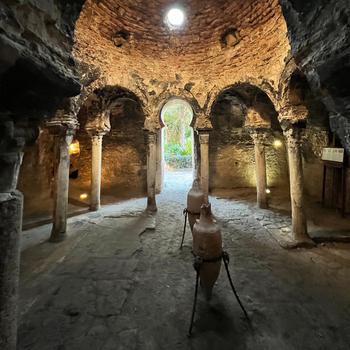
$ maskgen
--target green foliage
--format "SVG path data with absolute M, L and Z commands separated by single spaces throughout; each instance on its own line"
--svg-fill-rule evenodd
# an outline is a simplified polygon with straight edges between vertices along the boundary
M 187 104 L 182 101 L 178 101 L 174 100 L 165 106 L 163 113 L 163 120 L 166 125 L 164 137 L 164 157 L 167 164 L 172 167 L 177 168 L 187 168 L 192 166 L 192 131 L 190 125 L 193 115 L 192 109 Z
M 167 165 L 173 168 L 183 169 L 192 167 L 192 156 L 190 155 L 182 156 L 184 155 L 177 155 L 167 156 L 166 154 L 165 159 Z

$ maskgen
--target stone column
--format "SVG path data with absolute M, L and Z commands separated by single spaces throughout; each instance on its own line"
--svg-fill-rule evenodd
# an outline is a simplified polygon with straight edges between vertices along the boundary
M 209 190 L 209 133 L 207 132 L 199 132 L 200 154 L 200 183 L 206 199 L 208 202 Z
M 55 167 L 54 200 L 53 223 L 50 240 L 52 242 L 59 242 L 65 239 L 66 235 L 69 186 L 69 176 L 70 162 L 69 147 L 73 139 L 75 132 L 79 125 L 77 121 L 73 116 L 57 113 L 55 118 L 47 122 L 47 126 L 52 134 L 54 135 L 55 149 Z
M 90 205 L 90 211 L 98 211 L 100 208 L 101 189 L 102 157 L 102 146 L 103 134 L 98 133 L 96 134 L 91 134 L 92 150 L 91 178 L 91 182 Z
M 110 119 L 110 109 L 106 109 L 100 110 L 98 105 L 96 108 L 88 119 L 85 128 L 87 132 L 91 137 L 92 147 L 91 181 L 90 206 L 90 211 L 97 211 L 100 209 L 101 193 L 102 162 L 102 146 L 103 136 L 111 130 Z
M 147 136 L 147 211 L 152 212 L 157 212 L 156 197 L 156 182 L 157 160 L 157 136 L 156 132 L 147 131 Z
M 198 134 L 194 129 L 193 131 L 193 175 L 193 179 L 200 179 L 200 153 L 199 138 Z
M 156 181 L 156 193 L 160 193 L 162 189 L 163 185 L 164 169 L 164 163 L 162 147 L 163 149 L 162 141 L 163 143 L 162 136 L 162 129 L 159 129 L 157 133 L 157 162 Z
M 266 165 L 265 148 L 265 144 L 267 135 L 265 131 L 257 130 L 253 130 L 250 134 L 254 142 L 255 162 L 256 185 L 257 191 L 257 203 L 259 208 L 265 209 L 268 207 L 267 192 L 266 194 L 267 186 Z
M 0 226 L 0 348 L 3 350 L 15 350 L 17 342 L 17 318 L 18 296 L 18 289 L 20 258 L 20 237 L 22 225 L 22 207 L 23 199 L 21 193 L 16 190 L 18 176 L 23 154 L 22 150 L 26 141 L 30 138 L 34 140 L 37 135 L 36 131 L 30 135 L 29 129 L 29 125 L 23 130 L 16 128 L 12 120 L 5 116 L 0 116 Z
M 283 127 L 283 132 L 286 139 L 287 147 L 289 168 L 290 184 L 291 207 L 292 211 L 292 231 L 296 246 L 315 245 L 307 233 L 307 222 L 306 218 L 303 188 L 303 172 L 302 157 L 301 144 L 302 146 L 301 137 L 301 128 L 292 124 Z

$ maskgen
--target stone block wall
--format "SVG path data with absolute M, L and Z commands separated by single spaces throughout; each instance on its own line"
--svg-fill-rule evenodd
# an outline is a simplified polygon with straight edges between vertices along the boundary
M 28 147 L 26 147 L 19 175 L 18 188 L 24 195 L 24 217 L 25 219 L 35 215 L 43 215 L 45 216 L 51 214 L 52 204 L 52 183 L 54 171 L 54 165 L 53 161 L 54 149 L 53 136 L 46 130 L 41 130 L 38 138 L 34 144 Z
M 248 132 L 242 129 L 237 129 L 227 130 L 213 130 L 210 136 L 210 186 L 211 190 L 222 188 L 225 189 L 233 188 L 256 187 L 255 169 L 254 148 L 253 142 Z M 284 187 L 288 188 L 288 167 L 285 146 L 275 149 L 272 145 L 271 139 L 266 147 L 266 154 L 267 176 L 268 187 Z

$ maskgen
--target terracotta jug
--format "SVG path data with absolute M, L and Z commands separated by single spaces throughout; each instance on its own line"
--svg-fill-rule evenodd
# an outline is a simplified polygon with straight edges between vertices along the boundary
M 193 227 L 196 221 L 200 216 L 201 206 L 205 203 L 205 199 L 204 192 L 201 190 L 198 179 L 194 179 L 192 186 L 192 187 L 188 193 L 187 198 L 187 204 L 188 218 L 190 226 L 192 232 L 193 234 Z
M 211 210 L 211 204 L 202 204 L 200 218 L 196 222 L 193 229 L 193 251 L 194 255 L 200 257 L 203 261 L 199 269 L 200 284 L 204 291 L 207 299 L 211 299 L 212 289 L 220 273 L 222 252 L 222 238 L 220 229 L 213 217 Z

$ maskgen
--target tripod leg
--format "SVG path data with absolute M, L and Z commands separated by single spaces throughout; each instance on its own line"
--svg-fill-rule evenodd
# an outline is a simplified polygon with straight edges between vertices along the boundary
M 197 301 L 198 290 L 199 278 L 199 271 L 197 271 L 196 274 L 196 280 L 195 291 L 193 307 L 192 312 L 191 321 L 188 334 L 188 337 L 191 337 L 192 333 L 193 326 L 195 314 Z
M 226 258 L 224 257 L 223 259 L 225 267 L 227 274 L 231 287 L 232 290 L 243 312 L 247 320 L 250 322 L 249 316 L 248 315 L 239 297 L 237 292 L 236 291 L 234 286 L 233 283 L 229 270 L 228 266 L 228 262 Z
M 180 247 L 180 251 L 182 249 L 184 241 L 186 231 L 187 217 L 188 213 L 186 209 L 184 210 L 185 218 L 185 219 L 183 231 L 182 239 Z

